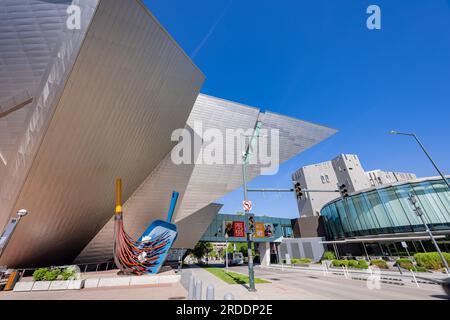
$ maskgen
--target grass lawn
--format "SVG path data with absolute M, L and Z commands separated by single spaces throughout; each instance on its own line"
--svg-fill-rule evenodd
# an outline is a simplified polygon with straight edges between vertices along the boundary
M 229 284 L 248 284 L 249 282 L 249 277 L 245 275 L 239 273 L 228 271 L 230 272 L 226 272 L 224 269 L 215 267 L 210 267 L 204 266 L 203 268 L 217 277 L 222 280 Z M 261 283 L 270 283 L 270 281 L 258 278 L 255 278 L 255 282 L 256 284 Z

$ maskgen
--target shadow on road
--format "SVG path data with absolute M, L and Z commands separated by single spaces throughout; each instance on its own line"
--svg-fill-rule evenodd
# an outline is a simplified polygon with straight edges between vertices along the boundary
M 446 295 L 442 294 L 444 295 L 432 295 L 432 297 L 445 300 L 450 300 L 450 296 Z

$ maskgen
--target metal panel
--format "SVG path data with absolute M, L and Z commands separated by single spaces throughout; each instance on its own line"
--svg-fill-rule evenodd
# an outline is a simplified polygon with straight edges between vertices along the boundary
M 0 103 L 4 106 L 27 97 L 33 97 L 33 102 L 18 110 L 8 114 L 0 119 L 0 203 L 0 227 L 6 223 L 17 196 L 24 181 L 49 122 L 87 30 L 97 4 L 98 0 L 84 0 L 79 3 L 81 10 L 81 19 L 87 22 L 82 25 L 81 30 L 71 31 L 66 28 L 66 9 L 70 1 L 58 0 L 53 1 L 20 0 L 16 1 L 0 1 Z
M 187 165 L 178 166 L 173 164 L 168 154 L 165 159 L 136 192 L 124 205 L 124 222 L 128 232 L 137 238 L 154 219 L 164 219 L 169 203 L 171 190 L 176 190 L 181 193 L 180 204 L 175 213 L 175 221 L 180 222 L 201 210 L 211 203 L 242 185 L 242 167 L 238 164 L 196 164 L 195 167 Z M 323 140 L 336 132 L 335 130 L 295 119 L 271 113 L 261 115 L 258 109 L 222 99 L 200 94 L 197 99 L 187 122 L 186 128 L 190 128 L 195 134 L 194 138 L 198 141 L 205 130 L 212 129 L 219 129 L 225 137 L 227 129 L 253 129 L 257 120 L 262 118 L 264 127 L 270 129 L 280 129 L 280 164 L 307 148 Z M 100 262 L 111 258 L 113 230 L 113 220 L 109 222 L 77 258 L 76 262 Z M 249 165 L 248 172 L 249 181 L 260 174 L 261 164 Z M 242 148 L 237 142 L 234 149 L 227 149 L 228 153 L 240 156 Z M 184 230 L 186 224 L 182 224 L 179 233 L 179 237 L 183 237 L 184 232 L 191 234 L 191 229 Z M 199 150 L 193 157 L 198 160 Z M 195 246 L 196 241 L 190 241 L 190 245 Z M 203 233 L 197 233 L 197 241 Z M 195 124 L 199 122 L 202 124 L 202 128 Z
M 31 213 L 20 223 L 0 263 L 12 266 L 31 266 L 70 262 L 107 222 L 113 211 L 113 193 L 114 177 L 121 176 L 124 181 L 124 199 L 128 198 L 169 152 L 173 145 L 169 139 L 173 130 L 184 126 L 204 78 L 200 72 L 160 26 L 139 1 L 102 0 L 98 6 L 83 44 L 39 150 L 12 212 L 25 206 Z
M 303 245 L 304 254 L 304 258 L 309 258 L 314 260 L 314 255 L 311 242 L 304 242 Z
M 171 197 L 171 193 L 174 189 L 180 193 L 179 199 L 181 200 L 193 170 L 194 165 L 175 165 L 170 158 L 170 154 L 168 154 L 125 203 L 123 207 L 124 216 L 123 216 L 125 228 L 128 234 L 136 238 L 138 238 L 142 233 L 154 220 L 159 219 L 165 220 L 169 206 Z M 109 214 L 112 217 L 102 229 L 83 250 L 78 256 L 75 262 L 80 263 L 102 262 L 112 258 L 114 224 L 113 211 Z
M 280 129 L 280 160 L 280 164 L 301 152 L 334 134 L 336 130 L 317 125 L 296 119 L 271 113 L 260 114 L 258 109 L 229 101 L 204 95 L 199 95 L 188 121 L 188 125 L 194 127 L 196 121 L 202 121 L 204 130 L 212 128 L 219 129 L 225 137 L 227 129 L 253 129 L 257 120 L 262 120 L 264 129 Z M 200 209 L 209 203 L 213 202 L 242 185 L 242 166 L 238 164 L 196 164 L 187 189 L 177 213 L 176 220 L 181 219 Z M 249 182 L 261 174 L 261 168 L 265 166 L 258 160 L 257 164 L 248 166 L 247 174 Z M 237 144 L 235 150 L 226 149 L 227 152 L 233 151 L 238 156 L 242 154 L 243 147 Z M 271 140 L 267 139 L 270 148 Z
M 175 248 L 193 248 L 196 244 L 198 242 L 199 236 L 203 234 L 217 215 L 220 210 L 223 206 L 222 204 L 213 203 L 208 205 L 200 210 L 181 220 L 177 222 L 177 226 L 178 230 L 182 230 L 173 246 Z
M 302 258 L 300 251 L 299 243 L 295 242 L 291 242 L 290 245 L 292 254 L 291 258 L 294 259 L 298 259 Z

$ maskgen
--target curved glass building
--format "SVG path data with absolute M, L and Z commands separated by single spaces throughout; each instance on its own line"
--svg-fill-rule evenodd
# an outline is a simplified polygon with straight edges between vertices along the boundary
M 424 218 L 432 231 L 450 232 L 450 191 L 442 179 L 434 178 L 426 178 L 407 182 L 394 184 L 377 188 L 368 189 L 351 195 L 345 199 L 337 199 L 326 204 L 321 210 L 326 232 L 327 240 L 337 240 L 374 235 L 408 233 L 426 231 L 419 218 L 412 209 L 408 199 L 410 192 L 417 197 L 418 202 L 424 213 Z

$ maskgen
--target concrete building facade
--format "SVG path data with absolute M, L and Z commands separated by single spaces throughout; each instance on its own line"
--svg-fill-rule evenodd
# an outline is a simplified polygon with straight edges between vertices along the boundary
M 332 160 L 303 167 L 292 174 L 292 180 L 301 184 L 302 189 L 319 190 L 327 191 L 338 190 L 339 186 L 345 184 L 349 193 L 352 193 L 372 187 L 390 183 L 406 181 L 416 179 L 416 175 L 411 173 L 396 172 L 376 170 L 366 172 L 363 167 L 357 155 L 353 154 L 341 154 Z M 325 204 L 339 197 L 339 193 L 335 192 L 315 192 L 313 193 L 304 193 L 301 199 L 297 199 L 298 206 L 300 217 L 304 217 L 319 216 L 322 208 Z

